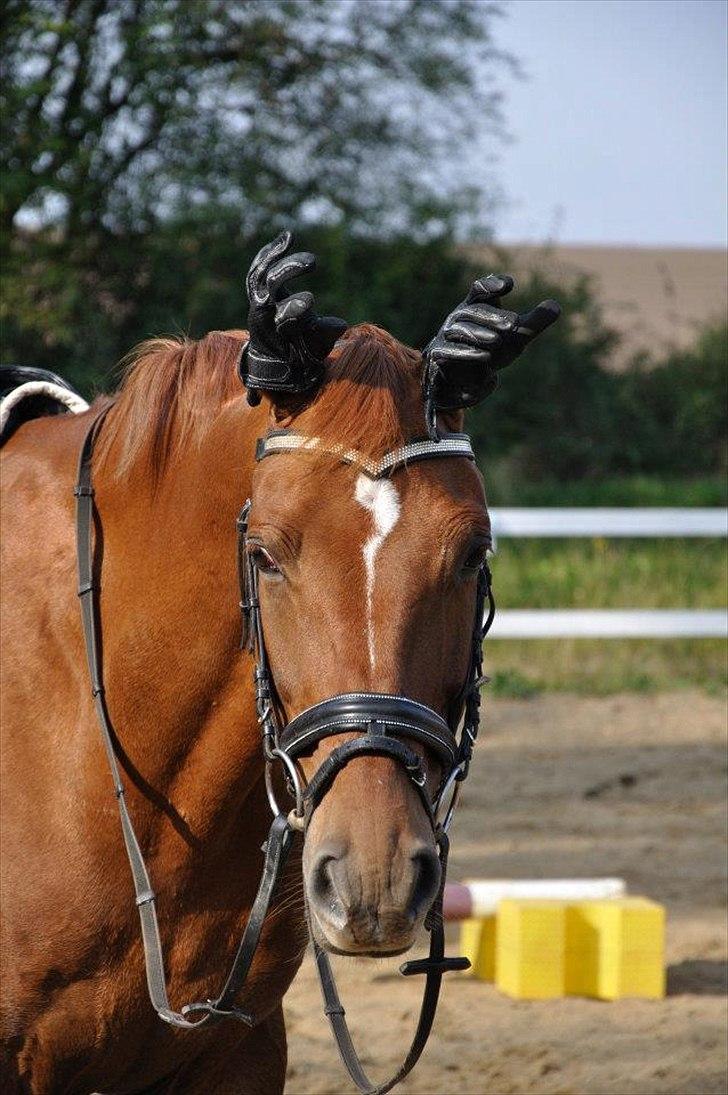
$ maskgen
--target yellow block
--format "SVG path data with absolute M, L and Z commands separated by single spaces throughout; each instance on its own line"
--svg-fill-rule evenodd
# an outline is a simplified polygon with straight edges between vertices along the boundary
M 567 993 L 597 997 L 601 999 L 612 1000 L 627 996 L 658 999 L 665 995 L 665 969 L 664 956 L 665 908 L 645 898 L 624 898 L 577 903 L 568 907 L 566 926 L 567 933 L 565 983 Z
M 566 903 L 555 901 L 504 900 L 498 905 L 496 943 L 496 965 L 495 974 L 497 987 L 509 996 L 519 999 L 544 999 L 563 996 L 565 992 Z
M 495 955 L 496 921 L 495 914 L 485 917 L 467 919 L 461 922 L 460 933 L 460 953 L 470 959 L 471 965 L 471 974 L 479 979 L 492 982 L 495 978 Z

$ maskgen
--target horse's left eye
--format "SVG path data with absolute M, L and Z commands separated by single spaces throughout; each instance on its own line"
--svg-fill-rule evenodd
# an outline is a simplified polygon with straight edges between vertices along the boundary
M 478 570 L 482 564 L 486 561 L 489 548 L 488 544 L 484 542 L 473 545 L 463 563 L 463 570 L 467 572 L 473 572 Z
M 276 562 L 266 549 L 259 545 L 254 544 L 249 547 L 249 556 L 260 573 L 275 575 L 280 574 L 280 568 Z

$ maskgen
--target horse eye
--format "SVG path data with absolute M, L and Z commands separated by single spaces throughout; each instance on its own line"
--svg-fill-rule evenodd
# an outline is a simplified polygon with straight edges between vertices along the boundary
M 470 551 L 463 564 L 464 571 L 477 571 L 487 558 L 487 553 L 489 549 L 489 545 L 485 543 L 480 543 L 473 546 Z
M 260 545 L 254 544 L 248 548 L 248 554 L 258 571 L 265 574 L 276 575 L 281 573 L 277 563 L 265 548 Z

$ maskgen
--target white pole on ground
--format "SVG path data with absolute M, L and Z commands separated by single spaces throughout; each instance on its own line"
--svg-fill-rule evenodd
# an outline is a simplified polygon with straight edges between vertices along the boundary
M 587 879 L 547 879 L 525 880 L 502 879 L 484 880 L 467 880 L 463 883 L 448 883 L 445 887 L 443 908 L 445 920 L 457 920 L 494 915 L 500 901 L 507 899 L 528 900 L 557 900 L 568 901 L 603 900 L 622 897 L 626 892 L 626 884 L 622 878 L 591 878 Z

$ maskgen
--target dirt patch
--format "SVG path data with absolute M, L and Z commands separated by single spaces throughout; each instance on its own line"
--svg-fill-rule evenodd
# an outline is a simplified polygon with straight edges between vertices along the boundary
M 724 702 L 696 692 L 649 697 L 628 695 L 599 699 L 554 695 L 528 701 L 492 701 L 486 705 L 486 724 L 454 827 L 450 878 L 618 875 L 626 878 L 630 891 L 665 903 L 668 910 L 668 998 L 659 1002 L 632 1000 L 608 1003 L 572 998 L 550 1002 L 514 1002 L 490 986 L 456 974 L 446 980 L 434 1031 L 421 1063 L 398 1090 L 414 1095 L 499 1095 L 529 1093 L 588 1095 L 715 1095 L 726 1092 L 726 957 L 726 715 Z M 340 989 L 362 1057 L 376 1078 L 395 1070 L 412 1036 L 418 1007 L 417 987 L 396 974 L 397 963 L 339 960 Z M 320 994 L 309 956 L 285 1001 L 290 1064 L 286 1095 L 342 1095 L 351 1091 L 321 1011 Z M 450 953 L 457 950 L 457 932 L 451 932 Z
M 611 356 L 612 366 L 622 367 L 636 351 L 647 351 L 656 357 L 693 344 L 700 327 L 710 322 L 720 322 L 725 315 L 728 292 L 726 253 L 723 248 L 677 248 L 559 245 L 546 249 L 526 245 L 510 247 L 512 270 L 521 276 L 534 269 L 544 271 L 559 279 L 568 278 L 579 272 L 591 275 L 607 324 L 618 331 L 622 340 Z M 499 268 L 495 255 L 487 248 L 468 249 L 486 264 Z

